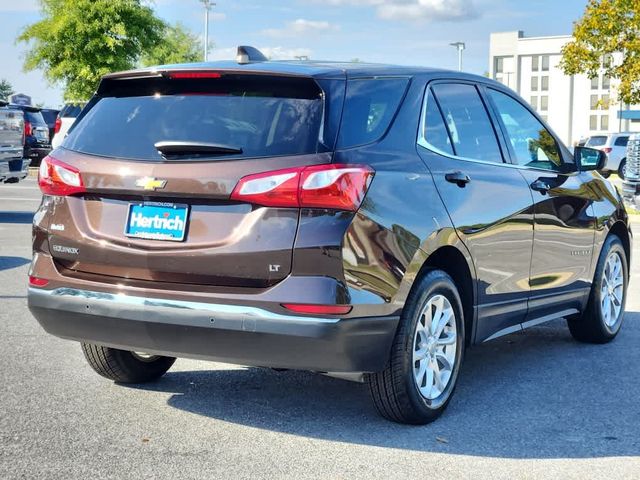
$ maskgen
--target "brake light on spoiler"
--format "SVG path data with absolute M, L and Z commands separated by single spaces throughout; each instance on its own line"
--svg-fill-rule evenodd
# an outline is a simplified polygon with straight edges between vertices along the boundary
M 38 178 L 38 184 L 43 194 L 47 195 L 66 196 L 85 192 L 86 190 L 80 173 L 78 169 L 72 166 L 58 160 L 50 156 L 46 156 L 42 161 L 39 169 Z
M 265 206 L 303 208 L 321 208 L 352 211 L 356 211 L 362 202 L 375 172 L 371 167 L 365 165 L 325 164 L 272 171 L 249 175 L 241 178 L 231 194 L 230 199 Z

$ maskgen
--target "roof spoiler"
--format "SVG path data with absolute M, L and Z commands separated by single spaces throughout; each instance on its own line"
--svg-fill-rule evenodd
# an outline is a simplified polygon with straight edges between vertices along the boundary
M 268 58 L 261 52 L 257 48 L 249 46 L 238 46 L 237 51 L 236 59 L 237 63 L 242 65 L 251 63 L 268 61 Z

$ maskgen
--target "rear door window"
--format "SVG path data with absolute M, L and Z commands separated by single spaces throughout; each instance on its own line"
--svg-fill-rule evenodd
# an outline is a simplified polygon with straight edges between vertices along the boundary
M 41 112 L 35 112 L 27 110 L 25 112 L 25 120 L 29 122 L 34 125 L 37 125 L 46 126 L 46 122 L 45 122 Z
M 404 96 L 409 80 L 405 78 L 388 77 L 382 78 L 350 79 L 347 83 L 346 96 L 338 143 L 338 148 L 346 148 L 371 143 L 380 139 L 386 132 Z
M 460 157 L 499 163 L 503 162 L 501 153 L 495 133 L 485 106 L 475 86 L 467 84 L 438 84 L 433 87 L 433 91 L 441 108 L 453 147 L 455 155 Z
M 115 87 L 110 96 L 99 98 L 74 127 L 63 143 L 64 148 L 88 154 L 145 161 L 164 160 L 153 145 L 158 142 L 212 143 L 241 149 L 242 153 L 215 156 L 240 158 L 309 154 L 321 151 L 320 138 L 323 121 L 324 95 L 315 82 L 309 79 L 257 79 L 234 75 L 215 80 L 201 81 L 167 79 L 143 83 L 133 82 L 129 88 Z M 206 154 L 192 155 L 188 157 L 213 157 Z

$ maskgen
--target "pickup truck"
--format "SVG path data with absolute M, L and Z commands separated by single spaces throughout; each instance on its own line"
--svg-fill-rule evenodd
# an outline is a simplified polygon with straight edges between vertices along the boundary
M 8 108 L 6 103 L 0 100 L 0 182 L 16 182 L 25 177 L 28 173 L 25 168 L 23 173 L 22 163 L 24 140 L 24 115 L 22 111 Z M 21 162 L 19 172 L 12 171 L 12 167 L 15 168 L 17 162 Z
M 637 204 L 640 196 L 640 134 L 637 133 L 630 136 L 627 146 L 626 159 L 627 157 L 627 164 L 625 177 L 623 181 L 623 195 L 631 202 Z

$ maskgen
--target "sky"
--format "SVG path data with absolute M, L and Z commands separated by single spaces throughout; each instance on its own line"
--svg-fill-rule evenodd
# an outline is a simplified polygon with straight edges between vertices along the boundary
M 363 61 L 439 67 L 457 69 L 457 54 L 451 42 L 462 41 L 467 44 L 463 56 L 463 70 L 483 75 L 488 69 L 490 32 L 521 30 L 528 36 L 562 35 L 571 33 L 573 24 L 583 13 L 587 0 L 286 0 L 216 0 L 210 16 L 210 39 L 216 44 L 210 54 L 210 60 L 234 58 L 236 45 L 253 45 L 274 59 L 291 58 L 295 55 L 306 55 L 313 59 L 346 61 L 357 58 Z M 60 85 L 51 85 L 45 80 L 41 71 L 24 72 L 22 67 L 28 44 L 16 44 L 15 39 L 24 27 L 40 19 L 39 0 L 0 0 L 0 77 L 9 80 L 17 91 L 31 95 L 35 103 L 56 107 L 62 103 L 62 89 Z M 204 34 L 204 10 L 199 0 L 149 0 L 159 17 L 170 23 L 180 22 L 199 36 Z

